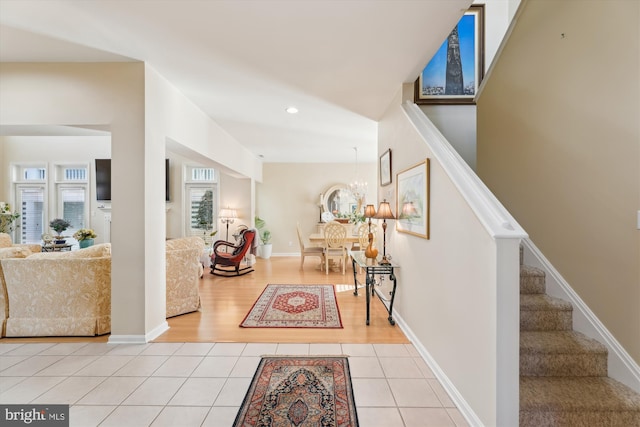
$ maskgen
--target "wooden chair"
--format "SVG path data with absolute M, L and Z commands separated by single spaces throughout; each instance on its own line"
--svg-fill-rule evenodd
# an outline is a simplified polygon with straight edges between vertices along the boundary
M 320 258 L 321 262 L 321 267 L 324 268 L 324 248 L 319 246 L 312 246 L 306 243 L 303 237 L 299 223 L 297 223 L 297 234 L 299 242 L 300 249 L 301 255 L 301 260 L 300 269 L 303 269 L 304 260 L 306 256 L 315 256 Z
M 236 245 L 226 241 L 217 241 L 214 245 L 212 259 L 211 273 L 218 276 L 227 277 L 233 277 L 243 275 L 254 271 L 252 267 L 248 266 L 244 268 L 240 268 L 240 264 L 250 249 L 256 236 L 255 230 L 248 229 L 243 231 L 239 237 L 239 243 Z M 225 267 L 232 267 L 232 269 L 226 268 L 221 268 L 218 266 Z
M 347 253 L 346 242 L 347 232 L 345 227 L 341 224 L 337 222 L 331 222 L 325 226 L 324 232 L 325 238 L 324 255 L 326 275 L 329 271 L 329 260 L 333 259 L 334 260 L 339 261 L 342 267 L 342 273 L 345 274 L 346 270 Z

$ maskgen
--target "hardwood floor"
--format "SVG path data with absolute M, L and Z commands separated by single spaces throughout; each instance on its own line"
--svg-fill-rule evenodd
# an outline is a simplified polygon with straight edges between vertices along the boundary
M 253 272 L 240 277 L 226 278 L 214 276 L 206 269 L 200 284 L 202 307 L 200 311 L 179 316 L 168 319 L 170 329 L 158 337 L 154 342 L 272 342 L 289 343 L 293 342 L 308 343 L 408 343 L 408 340 L 397 325 L 391 326 L 387 320 L 388 315 L 379 298 L 372 299 L 370 325 L 366 327 L 366 303 L 364 289 L 360 289 L 358 296 L 353 295 L 353 272 L 349 264 L 345 276 L 335 270 L 327 274 L 320 270 L 315 259 L 307 257 L 303 270 L 299 269 L 300 257 L 273 257 L 268 260 L 258 259 Z M 240 328 L 240 324 L 268 283 L 277 284 L 336 284 L 336 293 L 344 329 L 276 328 Z M 86 341 L 99 342 L 108 340 L 108 335 L 99 337 L 82 337 L 4 338 L 1 342 L 51 342 Z

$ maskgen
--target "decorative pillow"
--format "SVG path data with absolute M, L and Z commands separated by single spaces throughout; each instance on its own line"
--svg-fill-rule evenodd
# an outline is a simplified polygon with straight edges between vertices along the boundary
M 0 259 L 13 258 L 25 258 L 31 255 L 32 253 L 28 248 L 22 247 L 8 247 L 6 248 L 0 248 Z
M 12 240 L 9 234 L 5 233 L 0 233 L 0 248 L 7 248 L 12 246 Z

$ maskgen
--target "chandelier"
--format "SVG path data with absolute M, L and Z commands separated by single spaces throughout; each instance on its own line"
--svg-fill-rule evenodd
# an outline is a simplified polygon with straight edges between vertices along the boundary
M 349 184 L 349 189 L 352 194 L 357 201 L 361 203 L 362 200 L 366 194 L 367 190 L 367 182 L 363 180 L 359 177 L 358 164 L 358 152 L 357 147 L 354 147 L 356 159 L 355 176 L 354 180 Z

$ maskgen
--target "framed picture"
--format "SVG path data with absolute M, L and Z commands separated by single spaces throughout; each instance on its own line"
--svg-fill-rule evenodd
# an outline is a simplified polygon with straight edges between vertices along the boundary
M 380 156 L 379 164 L 380 172 L 380 182 L 381 186 L 385 186 L 392 183 L 392 178 L 391 154 L 391 150 L 389 149 Z
M 481 81 L 484 75 L 484 5 L 472 5 L 463 16 L 422 72 L 415 83 L 414 94 L 414 102 L 418 104 L 475 104 L 474 99 Z
M 397 174 L 396 185 L 397 202 L 396 211 L 398 215 L 396 223 L 396 229 L 400 232 L 408 233 L 424 238 L 429 239 L 429 220 L 430 212 L 429 189 L 429 159 L 427 158 L 422 162 L 407 169 Z

